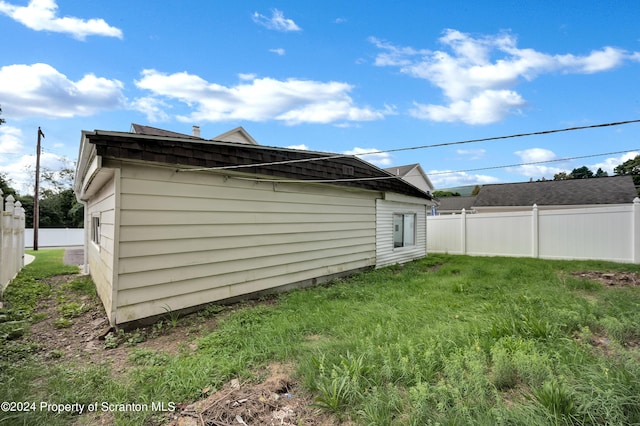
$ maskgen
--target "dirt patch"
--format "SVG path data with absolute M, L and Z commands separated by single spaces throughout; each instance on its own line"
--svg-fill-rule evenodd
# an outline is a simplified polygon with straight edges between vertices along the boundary
M 187 406 L 183 407 L 179 414 L 174 415 L 169 421 L 168 426 L 250 425 L 334 425 L 331 417 L 312 407 L 313 398 L 302 390 L 291 377 L 291 365 L 273 364 L 267 368 L 267 378 L 260 383 L 241 383 L 237 380 L 230 381 L 218 391 L 203 399 Z
M 143 349 L 154 350 L 171 356 L 186 348 L 193 351 L 197 350 L 196 339 L 213 331 L 216 327 L 219 315 L 190 314 L 177 320 L 169 318 L 146 327 L 125 331 L 111 329 L 100 298 L 67 289 L 69 285 L 79 275 L 65 275 L 51 278 L 45 281 L 51 288 L 51 296 L 41 301 L 36 309 L 35 316 L 41 320 L 31 325 L 30 332 L 22 338 L 37 343 L 40 349 L 38 354 L 44 363 L 55 364 L 62 362 L 72 362 L 78 368 L 89 365 L 108 365 L 113 378 L 118 378 L 134 365 L 131 355 Z M 169 414 L 158 424 L 175 426 L 226 425 L 238 424 L 257 425 L 335 425 L 331 416 L 313 407 L 313 396 L 304 391 L 296 381 L 291 378 L 292 369 L 291 365 L 273 364 L 264 370 L 256 372 L 254 376 L 265 378 L 259 383 L 241 383 L 234 379 L 218 391 L 209 395 L 210 389 L 203 390 L 204 399 L 188 405 L 178 405 L 177 411 Z M 98 416 L 80 418 L 77 424 L 113 424 L 112 413 L 103 413 Z M 62 306 L 78 306 L 81 313 L 70 318 L 61 328 Z M 216 308 L 221 313 L 260 303 L 276 303 L 272 298 L 224 307 Z
M 572 272 L 571 275 L 589 280 L 598 282 L 607 287 L 640 287 L 640 274 L 632 272 L 612 272 L 590 271 L 581 271 L 579 272 Z
M 133 349 L 147 349 L 161 351 L 170 355 L 177 353 L 184 344 L 195 350 L 194 339 L 214 329 L 217 321 L 216 317 L 201 317 L 196 320 L 182 319 L 172 326 L 168 320 L 150 326 L 126 332 L 117 332 L 110 326 L 102 304 L 97 296 L 91 296 L 65 289 L 65 285 L 79 277 L 78 275 L 64 275 L 50 278 L 45 281 L 51 288 L 51 296 L 41 301 L 35 310 L 35 317 L 41 319 L 31 325 L 29 334 L 24 339 L 37 343 L 40 349 L 39 354 L 42 360 L 47 363 L 58 363 L 62 361 L 73 361 L 81 367 L 88 364 L 109 364 L 114 377 L 130 368 L 129 355 Z M 65 307 L 77 307 L 77 312 L 65 318 Z M 109 340 L 115 344 L 109 346 Z

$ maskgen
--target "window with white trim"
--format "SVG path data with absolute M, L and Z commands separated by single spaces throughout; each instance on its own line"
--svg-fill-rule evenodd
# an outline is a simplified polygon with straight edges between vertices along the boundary
M 415 232 L 416 214 L 393 214 L 393 232 L 394 248 L 411 246 L 415 246 Z
M 91 241 L 98 245 L 100 244 L 100 217 L 98 216 L 93 216 L 91 219 Z

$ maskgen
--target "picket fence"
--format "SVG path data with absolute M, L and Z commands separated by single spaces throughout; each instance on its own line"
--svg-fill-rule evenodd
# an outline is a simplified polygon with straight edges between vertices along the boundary
M 550 210 L 540 209 L 535 205 L 528 211 L 501 213 L 487 213 L 469 214 L 463 210 L 462 214 L 452 215 L 429 216 L 427 220 L 427 251 L 431 253 L 445 253 L 484 256 L 510 256 L 552 259 L 593 259 L 627 263 L 640 263 L 640 198 L 634 198 L 633 204 L 616 206 Z
M 10 195 L 3 199 L 3 193 L 0 189 L 0 205 L 4 204 L 4 208 L 1 212 L 0 225 L 0 295 L 9 283 L 16 275 L 24 265 L 24 246 L 25 213 L 19 201 L 15 201 L 14 197 Z

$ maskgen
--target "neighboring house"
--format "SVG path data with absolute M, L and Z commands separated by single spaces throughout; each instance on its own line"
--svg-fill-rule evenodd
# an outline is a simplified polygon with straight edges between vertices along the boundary
M 434 189 L 433 185 L 427 175 L 419 164 L 412 164 L 408 165 L 388 168 L 384 169 L 394 175 L 398 176 L 425 192 L 431 194 Z
M 637 195 L 631 175 L 582 179 L 552 180 L 544 181 L 483 185 L 480 190 L 473 204 L 472 209 L 479 213 L 484 212 L 493 212 L 530 210 L 535 203 L 539 209 L 554 209 L 592 207 L 605 205 L 630 204 Z
M 464 208 L 468 213 L 472 210 L 477 196 L 448 196 L 446 197 L 442 197 L 437 199 L 438 205 L 436 209 L 437 214 L 441 215 L 450 214 L 460 214 Z
M 74 188 L 78 199 L 85 204 L 85 259 L 111 323 L 120 324 L 209 303 L 297 285 L 310 285 L 359 270 L 409 261 L 426 255 L 426 214 L 432 204 L 430 195 L 407 182 L 356 157 L 256 145 L 244 130 L 239 128 L 211 140 L 163 131 L 145 126 L 134 125 L 131 132 L 83 131 Z

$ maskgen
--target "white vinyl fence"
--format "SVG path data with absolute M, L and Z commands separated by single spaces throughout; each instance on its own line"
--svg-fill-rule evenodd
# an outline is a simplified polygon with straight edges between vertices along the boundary
M 640 263 L 640 198 L 635 198 L 632 205 L 569 209 L 541 210 L 535 204 L 531 211 L 504 213 L 490 213 L 468 214 L 464 212 L 458 215 L 428 216 L 427 221 L 427 252 L 433 252 L 487 256 L 510 256 L 552 259 L 595 259 L 627 263 Z
M 47 247 L 59 247 L 80 246 L 84 245 L 84 228 L 39 228 L 38 233 L 38 246 L 42 248 Z M 25 247 L 29 248 L 33 248 L 33 229 L 28 227 L 25 231 Z
M 5 200 L 0 189 L 0 206 L 4 205 L 4 209 L 0 208 L 0 295 L 9 283 L 16 275 L 24 265 L 24 238 L 25 214 L 20 202 L 15 200 L 12 195 L 7 196 Z

